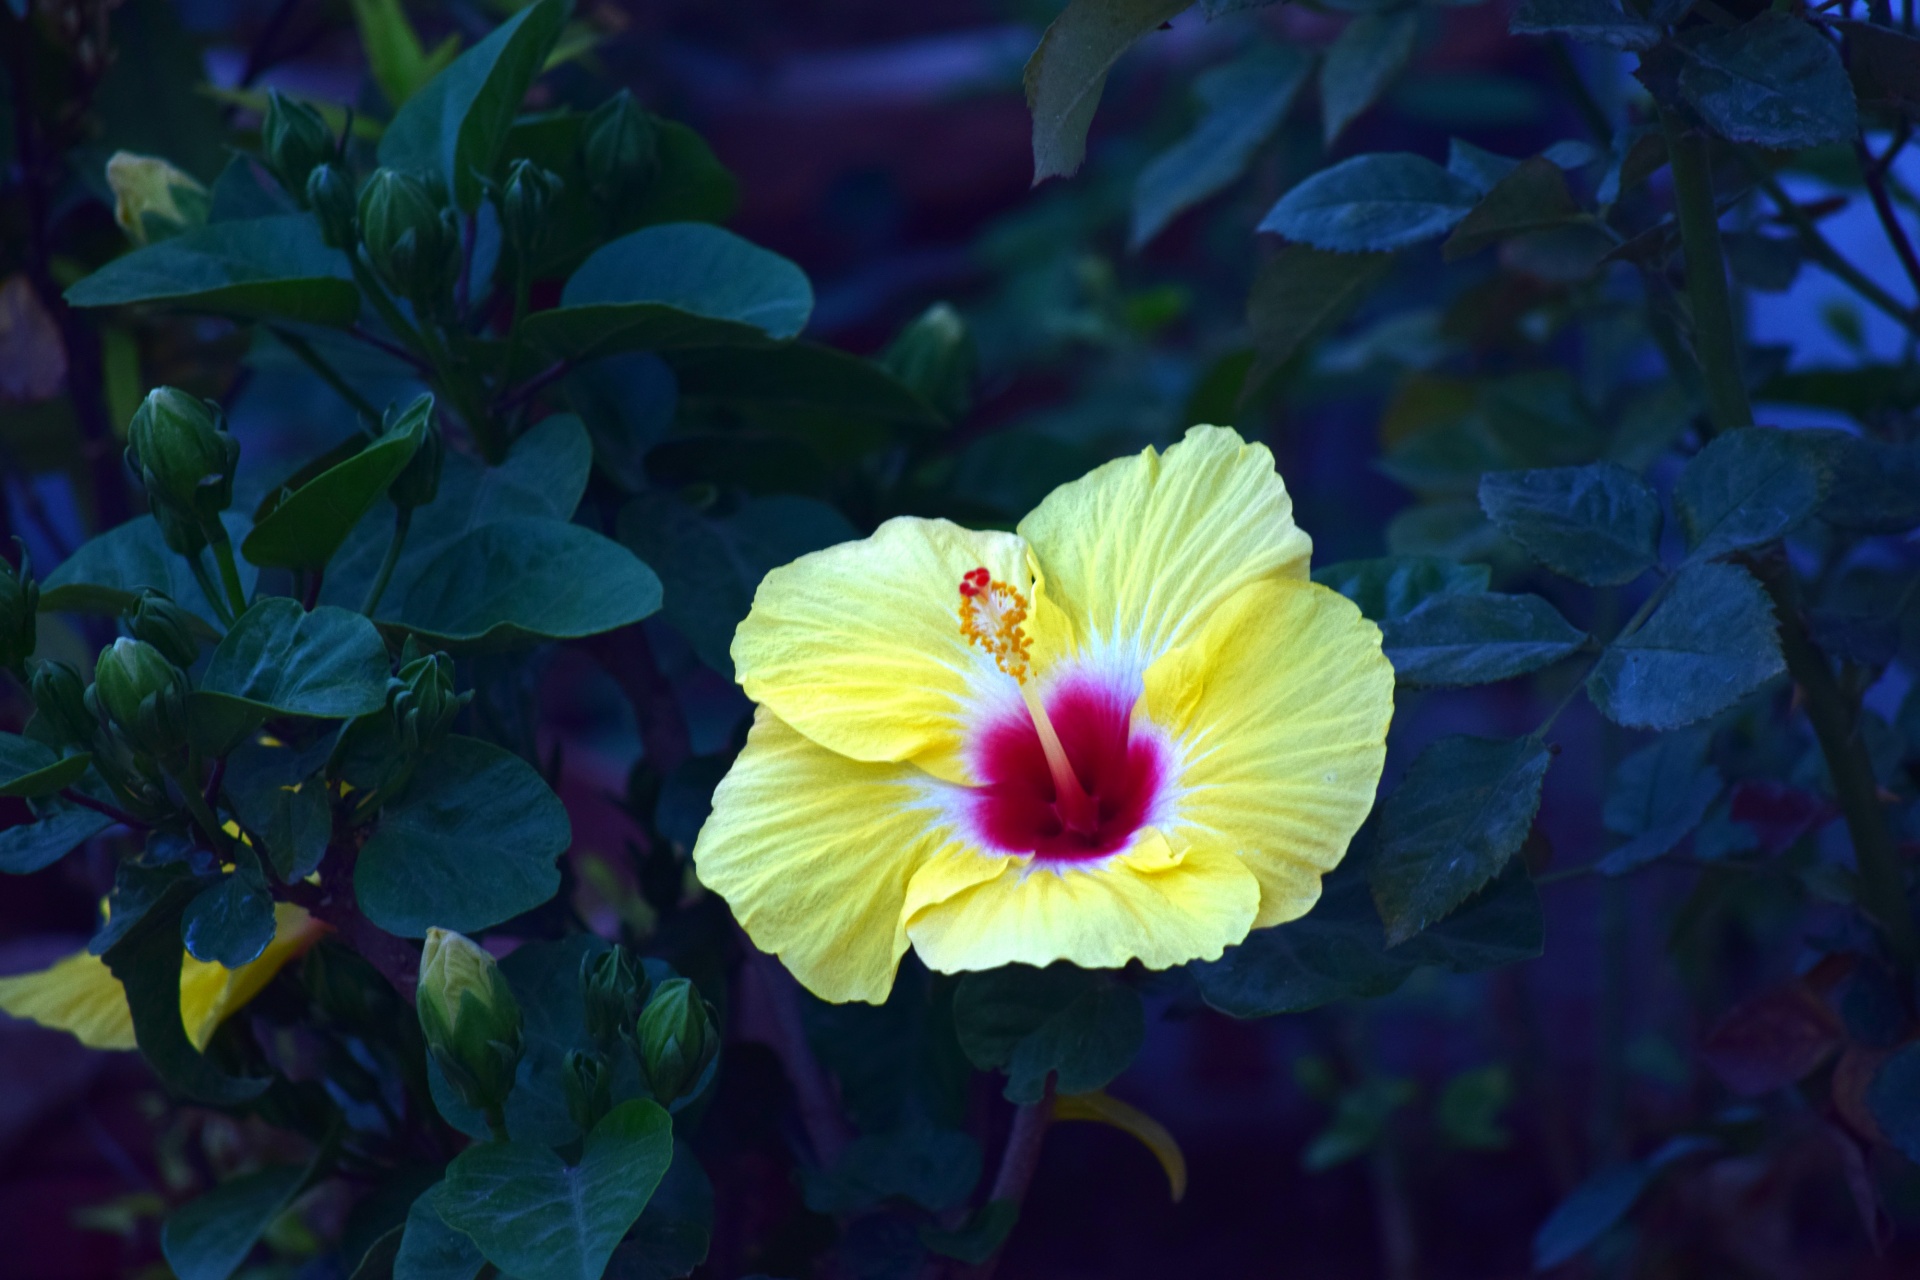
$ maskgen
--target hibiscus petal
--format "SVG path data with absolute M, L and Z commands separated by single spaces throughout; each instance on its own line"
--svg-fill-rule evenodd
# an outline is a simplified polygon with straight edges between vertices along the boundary
M 1239 855 L 1259 879 L 1262 892 L 1257 928 L 1303 915 L 1320 896 L 1320 876 L 1337 865 L 1372 805 L 1384 761 L 1386 732 L 1393 710 L 1394 672 L 1381 650 L 1379 629 L 1341 595 L 1311 583 L 1265 581 L 1246 587 L 1216 611 L 1191 642 L 1152 665 L 1146 676 L 1146 713 L 1177 743 L 1179 791 L 1173 802 L 1178 834 L 1196 843 Z

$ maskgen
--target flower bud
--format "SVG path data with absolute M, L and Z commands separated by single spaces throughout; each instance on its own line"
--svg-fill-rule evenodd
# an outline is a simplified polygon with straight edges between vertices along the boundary
M 423 394 L 401 410 L 388 409 L 382 434 L 392 434 L 410 429 L 418 422 L 423 433 L 419 447 L 405 468 L 389 487 L 388 496 L 395 506 L 408 510 L 430 504 L 437 497 L 444 458 L 443 441 L 433 414 L 434 400 L 431 394 Z
M 388 681 L 389 706 L 403 746 L 411 753 L 429 753 L 439 745 L 451 730 L 456 717 L 472 698 L 474 693 L 456 694 L 453 661 L 447 654 L 440 652 L 409 658 L 403 651 L 403 663 L 397 676 Z
M 182 555 L 195 556 L 212 539 L 226 538 L 218 516 L 231 504 L 234 473 L 241 445 L 226 429 L 218 407 L 168 386 L 150 392 L 134 415 L 128 430 L 127 463 L 146 489 L 153 513 L 169 548 Z
M 164 594 L 152 589 L 142 593 L 131 612 L 124 616 L 127 630 L 136 639 L 151 645 L 173 664 L 182 668 L 190 668 L 199 656 L 199 640 L 190 614 Z
M 603 953 L 583 957 L 581 974 L 586 1030 L 591 1038 L 604 1047 L 611 1046 L 632 1029 L 639 1011 L 646 1000 L 649 984 L 643 968 L 636 957 L 623 946 L 617 944 Z
M 306 179 L 305 202 L 317 221 L 323 242 L 332 248 L 351 250 L 358 236 L 356 200 L 352 178 L 341 166 L 331 163 L 315 166 Z
M 37 617 L 39 588 L 32 575 L 30 559 L 23 544 L 16 540 L 20 548 L 20 564 L 17 570 L 0 558 L 0 667 L 19 672 L 36 648 Z
M 327 163 L 337 154 L 336 140 L 318 112 L 305 103 L 287 98 L 275 90 L 269 90 L 268 106 L 262 126 L 262 142 L 267 166 L 288 193 L 304 207 L 308 204 L 307 185 L 310 173 L 318 166 Z
M 653 121 L 639 106 L 630 92 L 624 89 L 606 101 L 588 117 L 583 134 L 584 168 L 590 192 L 605 205 L 617 208 L 641 196 L 652 182 L 658 167 L 656 129 Z
M 149 643 L 123 636 L 101 651 L 96 668 L 92 696 L 95 710 L 112 723 L 135 750 L 154 756 L 172 755 L 186 740 L 186 713 L 187 681 L 182 671 Z
M 33 732 L 42 741 L 57 747 L 71 746 L 85 748 L 91 743 L 99 723 L 86 703 L 84 679 L 70 665 L 55 661 L 41 661 L 34 664 L 29 685 L 30 696 L 36 709 Z
M 121 151 L 110 157 L 106 168 L 107 182 L 115 197 L 115 219 L 134 243 L 142 245 L 156 239 L 163 239 L 206 221 L 211 202 L 208 190 L 197 181 L 162 158 Z
M 971 406 L 974 380 L 977 372 L 977 349 L 964 318 L 949 304 L 942 302 L 934 305 L 901 330 L 880 361 L 898 379 L 910 387 L 950 421 L 963 417 Z
M 564 185 L 557 175 L 524 158 L 514 161 L 497 198 L 503 240 L 513 259 L 524 266 L 530 263 L 547 238 L 547 224 L 551 208 Z
M 496 1113 L 504 1106 L 523 1048 L 521 1009 L 489 953 L 459 933 L 432 927 L 427 931 L 417 995 L 417 1013 L 427 1045 L 446 1077 L 469 1106 Z
M 611 1075 L 605 1059 L 600 1054 L 569 1051 L 564 1056 L 563 1083 L 568 1111 L 583 1133 L 589 1132 L 611 1108 Z
M 640 1016 L 635 1034 L 643 1073 L 656 1101 L 665 1107 L 695 1092 L 719 1048 L 719 1036 L 711 1006 L 700 998 L 692 983 L 683 978 L 672 978 L 656 988 Z
M 460 264 L 461 250 L 460 235 L 451 211 L 443 209 L 432 190 L 419 178 L 385 167 L 375 172 L 361 192 L 358 204 L 360 232 L 368 258 L 384 283 L 429 315 L 444 313 Z

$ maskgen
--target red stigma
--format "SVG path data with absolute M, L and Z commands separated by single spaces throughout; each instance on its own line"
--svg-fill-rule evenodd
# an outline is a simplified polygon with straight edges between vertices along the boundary
M 988 588 L 992 577 L 986 567 L 978 567 L 963 575 L 959 587 L 960 595 L 970 598 L 977 597 Z

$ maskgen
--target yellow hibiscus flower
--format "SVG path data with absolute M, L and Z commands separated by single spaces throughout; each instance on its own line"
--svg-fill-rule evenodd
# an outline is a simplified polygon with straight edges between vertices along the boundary
M 719 789 L 693 855 L 700 880 L 727 900 L 748 936 L 826 1000 L 883 1002 L 907 947 L 943 973 L 1066 960 L 1085 967 L 1166 966 L 1217 956 L 1252 930 L 1304 915 L 1371 806 L 1383 761 L 1394 679 L 1376 628 L 1346 599 L 1307 580 L 1310 549 L 1269 451 L 1224 428 L 1197 427 L 1162 456 L 1149 448 L 1057 489 L 1009 535 L 913 517 L 888 520 L 871 537 L 807 555 L 766 575 L 731 647 L 740 685 L 758 705 L 747 744 Z
M 91 1048 L 132 1051 L 136 1046 L 133 1022 L 122 985 L 100 957 L 84 952 L 64 958 L 43 971 L 0 979 L 0 1011 L 70 1033 Z M 237 970 L 185 956 L 181 976 L 181 1009 L 184 1028 L 196 1049 L 204 1050 L 218 1026 L 260 992 L 287 963 L 305 953 L 328 929 L 297 905 L 276 903 L 276 934 L 260 957 Z

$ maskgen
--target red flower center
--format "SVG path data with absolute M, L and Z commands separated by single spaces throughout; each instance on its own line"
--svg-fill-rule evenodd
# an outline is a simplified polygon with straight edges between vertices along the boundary
M 1164 745 L 1151 735 L 1131 732 L 1132 700 L 1094 681 L 1082 679 L 1065 683 L 1045 699 L 1045 716 L 1052 723 L 1083 794 L 1063 796 L 1056 783 L 1041 736 L 1032 717 L 1024 713 L 1004 717 L 985 730 L 973 761 L 984 783 L 973 789 L 969 801 L 974 827 L 984 842 L 1001 851 L 1063 862 L 1102 857 L 1122 849 L 1152 813 L 1168 771 Z

